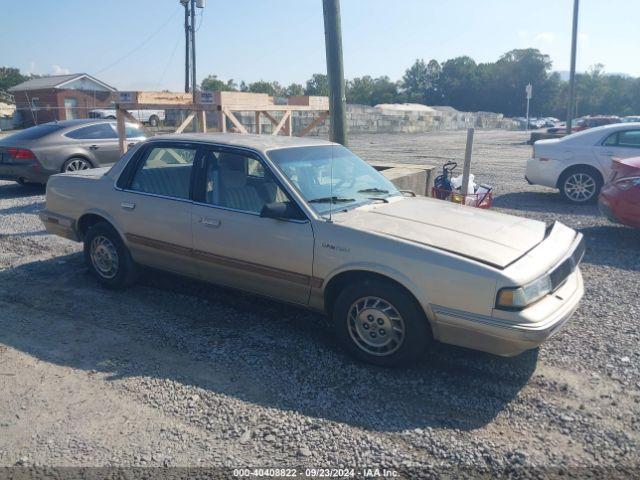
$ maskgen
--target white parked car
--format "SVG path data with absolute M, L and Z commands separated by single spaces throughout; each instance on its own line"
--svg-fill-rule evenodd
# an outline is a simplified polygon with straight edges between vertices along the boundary
M 533 147 L 533 156 L 527 163 L 525 179 L 530 183 L 558 189 L 564 198 L 573 203 L 582 204 L 595 201 L 601 188 L 611 174 L 612 158 L 628 158 L 640 155 L 640 123 L 618 123 L 590 129 L 558 139 L 538 140 Z
M 128 112 L 139 122 L 148 124 L 153 127 L 156 127 L 165 120 L 165 110 L 132 110 Z M 116 109 L 96 109 L 89 112 L 89 118 L 116 119 Z

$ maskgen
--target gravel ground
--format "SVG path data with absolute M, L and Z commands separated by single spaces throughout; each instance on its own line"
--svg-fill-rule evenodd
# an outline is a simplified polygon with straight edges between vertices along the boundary
M 588 250 L 582 267 L 587 293 L 573 321 L 540 348 L 513 358 L 503 358 L 439 344 L 419 365 L 403 370 L 388 370 L 355 363 L 337 347 L 322 316 L 259 298 L 157 272 L 145 275 L 139 284 L 123 293 L 104 290 L 87 274 L 78 244 L 45 234 L 35 212 L 44 206 L 43 190 L 0 181 L 0 466 L 23 465 L 73 466 L 384 467 L 404 472 L 407 477 L 437 476 L 447 472 L 499 472 L 518 475 L 636 476 L 640 474 L 640 254 L 640 232 L 607 223 L 593 206 L 569 207 L 550 189 L 528 185 L 523 179 L 525 162 L 532 148 L 523 144 L 524 133 L 477 131 L 473 171 L 481 181 L 496 186 L 495 210 L 547 221 L 559 220 L 586 234 Z M 351 137 L 352 148 L 365 159 L 441 165 L 446 159 L 462 159 L 465 132 L 442 132 L 419 135 L 359 135 Z

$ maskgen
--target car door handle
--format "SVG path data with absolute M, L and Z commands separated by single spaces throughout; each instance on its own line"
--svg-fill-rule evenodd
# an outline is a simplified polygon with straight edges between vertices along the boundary
M 221 221 L 219 220 L 205 217 L 201 217 L 199 222 L 208 227 L 214 228 L 218 228 L 221 224 Z
M 121 206 L 124 209 L 133 210 L 135 207 L 135 203 L 127 202 L 123 202 L 122 201 Z
M 91 145 L 89 148 L 92 150 L 96 150 L 100 147 L 97 145 Z

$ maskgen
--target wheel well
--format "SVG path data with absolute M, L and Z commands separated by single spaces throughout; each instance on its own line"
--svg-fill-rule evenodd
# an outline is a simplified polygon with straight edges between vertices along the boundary
M 71 160 L 75 158 L 79 158 L 84 160 L 88 162 L 91 166 L 93 168 L 95 167 L 91 161 L 88 157 L 82 154 L 75 154 L 70 156 L 65 160 L 60 168 L 61 172 L 64 172 L 64 165 Z
M 100 222 L 105 222 L 109 224 L 111 223 L 103 217 L 99 215 L 95 214 L 86 214 L 81 216 L 77 222 L 77 233 L 81 240 L 83 239 L 87 232 L 90 227 Z
M 368 280 L 380 280 L 391 283 L 406 291 L 414 300 L 422 311 L 420 304 L 416 298 L 405 286 L 393 279 L 384 275 L 373 272 L 361 270 L 354 270 L 340 273 L 330 280 L 324 291 L 324 302 L 326 312 L 331 316 L 334 303 L 343 288 L 352 283 L 359 282 L 365 282 Z
M 592 173 L 599 179 L 601 184 L 604 183 L 604 179 L 602 173 L 596 168 L 590 165 L 584 164 L 580 164 L 576 165 L 573 165 L 567 168 L 559 175 L 557 183 L 555 188 L 562 189 L 562 184 L 563 178 L 568 174 L 572 172 L 579 171 L 588 171 Z

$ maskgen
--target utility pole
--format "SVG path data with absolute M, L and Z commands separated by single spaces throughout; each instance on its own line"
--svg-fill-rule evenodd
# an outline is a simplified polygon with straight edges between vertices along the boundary
M 342 45 L 340 7 L 339 0 L 323 0 L 323 9 L 324 17 L 327 72 L 329 88 L 329 96 L 331 141 L 347 146 L 346 114 L 346 103 Z
M 526 86 L 525 90 L 527 103 L 526 106 L 526 125 L 525 129 L 528 133 L 529 125 L 530 102 L 530 101 L 532 97 L 532 84 L 530 83 Z
M 196 104 L 196 57 L 195 34 L 195 0 L 191 0 L 190 10 L 191 26 L 190 25 L 191 33 L 191 81 L 192 87 L 193 103 Z
M 181 4 L 184 6 L 185 14 L 184 26 L 185 32 L 185 93 L 190 93 L 190 67 L 189 63 L 190 53 L 189 17 L 189 5 L 188 0 L 181 0 Z
M 578 18 L 579 4 L 579 0 L 574 0 L 573 15 L 572 37 L 571 54 L 570 76 L 569 95 L 567 112 L 566 131 L 567 134 L 571 134 L 572 128 L 572 121 L 574 114 L 575 92 L 575 75 L 576 61 L 577 39 Z

